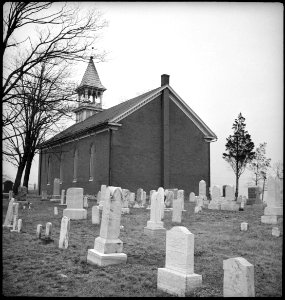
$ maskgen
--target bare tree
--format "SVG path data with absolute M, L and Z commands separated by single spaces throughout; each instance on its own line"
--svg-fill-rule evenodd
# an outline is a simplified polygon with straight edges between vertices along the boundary
M 43 63 L 33 68 L 31 74 L 25 74 L 19 81 L 16 88 L 17 94 L 16 103 L 13 108 L 15 109 L 18 116 L 15 122 L 6 127 L 4 132 L 8 137 L 4 142 L 4 155 L 6 159 L 17 167 L 17 172 L 13 189 L 16 195 L 25 169 L 25 173 L 23 185 L 28 187 L 29 177 L 33 159 L 38 149 L 39 144 L 52 134 L 63 128 L 59 123 L 63 116 L 70 117 L 72 106 L 70 101 L 74 95 L 74 86 L 64 80 L 68 77 L 68 69 L 63 67 L 59 68 L 54 65 L 47 65 Z
M 283 178 L 283 162 L 279 161 L 274 163 L 273 164 L 271 168 L 271 172 L 272 170 L 273 175 L 275 178 L 279 178 L 279 179 Z
M 86 50 L 93 46 L 100 35 L 101 30 L 107 25 L 100 12 L 94 9 L 90 9 L 87 14 L 81 14 L 79 7 L 73 7 L 64 3 L 48 2 L 5 2 L 3 9 L 3 45 L 2 49 L 3 67 L 3 82 L 2 95 L 3 109 L 6 110 L 7 106 L 13 107 L 18 104 L 14 100 L 19 98 L 16 91 L 18 83 L 25 74 L 29 74 L 34 67 L 42 63 L 49 64 L 60 64 L 66 62 L 72 63 L 76 61 L 85 59 Z M 14 122 L 19 115 L 17 110 L 11 109 L 9 115 L 4 114 L 2 118 L 2 125 L 5 126 Z M 103 61 L 106 53 L 97 51 L 93 54 L 94 59 Z

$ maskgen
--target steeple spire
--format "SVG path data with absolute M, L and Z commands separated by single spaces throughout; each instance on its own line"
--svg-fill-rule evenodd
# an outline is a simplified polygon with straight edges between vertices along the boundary
M 91 55 L 85 72 L 81 82 L 79 86 L 77 87 L 76 91 L 78 95 L 79 105 L 74 111 L 76 114 L 76 122 L 82 121 L 95 113 L 102 111 L 102 101 L 103 93 L 106 89 L 102 84 L 100 80 L 99 76 L 93 61 L 93 56 Z

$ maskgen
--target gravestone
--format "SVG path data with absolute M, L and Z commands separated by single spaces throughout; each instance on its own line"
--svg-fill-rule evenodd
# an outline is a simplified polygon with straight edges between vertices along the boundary
M 171 208 L 173 207 L 174 195 L 173 191 L 168 191 L 165 202 L 165 207 L 167 208 Z
M 128 206 L 129 206 L 130 192 L 128 189 L 122 189 L 122 214 L 129 214 L 130 210 Z
M 234 258 L 230 258 L 223 261 L 224 276 L 223 283 L 223 297 L 255 297 L 254 273 L 254 266 L 245 259 L 241 257 Z
M 168 189 L 168 191 L 172 191 L 174 194 L 174 199 L 176 199 L 178 194 L 178 189 L 176 188 L 172 189 Z
M 212 189 L 211 196 L 211 200 L 208 206 L 208 209 L 220 210 L 221 208 L 221 204 L 222 200 L 220 192 L 220 190 L 219 186 L 215 185 L 214 185 Z
M 161 197 L 162 197 L 161 193 L 157 193 L 156 191 L 152 193 L 151 198 L 151 202 L 150 219 L 151 220 L 147 221 L 147 225 L 148 226 L 144 227 L 144 232 L 146 235 L 154 237 L 155 236 L 165 235 L 166 229 L 164 228 L 164 224 L 161 220 Z
M 11 189 L 9 192 L 9 202 L 14 196 L 13 191 Z
M 272 230 L 272 235 L 277 237 L 281 236 L 281 232 L 279 228 L 277 227 L 273 227 Z
M 102 210 L 103 208 L 104 202 L 106 198 L 107 188 L 107 186 L 105 185 L 101 185 L 100 196 L 99 209 Z
M 41 224 L 38 224 L 37 227 L 36 232 L 36 236 L 39 240 L 41 238 L 43 229 Z
M 97 201 L 98 206 L 101 200 L 101 191 L 98 191 L 96 199 Z
M 283 179 L 281 180 L 277 178 L 275 179 L 271 176 L 269 176 L 267 185 L 268 187 L 267 196 L 265 200 L 265 201 L 267 205 L 264 210 L 264 214 L 261 218 L 261 222 L 263 223 L 270 224 L 276 224 L 283 219 Z
M 68 188 L 66 194 L 66 200 L 67 208 L 63 210 L 63 216 L 65 216 L 73 220 L 87 219 L 87 210 L 83 208 L 83 188 Z
M 148 205 L 147 209 L 151 209 L 151 201 L 152 195 L 155 191 L 156 193 L 156 190 L 152 190 L 150 191 L 149 200 L 149 207 Z
M 248 229 L 248 223 L 244 222 L 242 222 L 241 225 L 241 231 L 247 231 Z
M 92 224 L 100 224 L 100 211 L 99 206 L 93 206 L 92 209 Z
M 145 207 L 146 205 L 146 193 L 144 190 L 142 193 L 142 206 Z
M 234 187 L 231 185 L 227 185 L 225 189 L 225 200 L 228 201 L 234 201 L 235 199 L 234 191 Z
M 58 205 L 64 206 L 62 205 L 66 205 L 65 196 L 65 191 L 63 188 L 61 191 L 61 195 L 60 204 Z
M 54 215 L 58 215 L 58 209 L 55 205 L 54 210 Z
M 165 219 L 164 218 L 164 210 L 165 206 L 164 199 L 164 189 L 161 187 L 159 187 L 157 191 L 159 195 L 158 198 L 159 199 L 160 199 L 161 206 L 160 210 L 161 208 L 161 220 Z
M 51 222 L 47 222 L 46 224 L 45 237 L 47 239 L 51 239 L 52 233 L 52 224 Z
M 191 202 L 195 203 L 195 193 L 193 192 L 192 191 L 189 195 L 189 202 Z
M 109 188 L 107 188 L 106 193 L 106 197 L 103 208 L 101 225 L 100 230 L 100 236 L 95 239 L 94 249 L 88 249 L 87 259 L 87 263 L 103 266 L 111 265 L 115 264 L 126 263 L 127 257 L 126 253 L 122 253 L 123 246 L 123 242 L 119 239 L 120 229 L 121 213 L 122 191 L 118 188 L 111 194 Z
M 48 200 L 47 191 L 46 190 L 42 190 L 41 201 L 43 201 Z
M 203 180 L 202 179 L 199 183 L 199 196 L 206 196 L 206 182 Z
M 194 236 L 186 227 L 180 226 L 176 226 L 167 231 L 166 236 L 166 251 L 165 268 L 158 268 L 157 283 L 157 287 L 158 289 L 173 295 L 185 297 L 185 295 L 194 289 L 202 286 L 202 276 L 194 273 Z
M 4 227 L 12 227 L 13 219 L 13 205 L 15 200 L 13 197 L 9 202 L 9 203 L 5 219 L 3 226 Z
M 67 249 L 68 247 L 69 236 L 70 228 L 70 219 L 68 217 L 64 216 L 63 215 L 61 222 L 60 234 L 59 241 L 59 248 L 62 248 Z
M 136 203 L 140 206 L 142 205 L 143 197 L 143 190 L 144 189 L 140 188 L 137 190 L 136 199 Z
M 179 197 L 181 201 L 182 211 L 186 211 L 184 208 L 184 190 L 178 190 L 177 197 L 178 199 Z
M 198 213 L 202 212 L 202 206 L 195 206 L 194 208 L 194 212 L 195 214 Z
M 18 217 L 19 203 L 13 203 L 13 221 L 12 228 L 11 232 L 18 232 L 17 226 L 18 224 Z
M 15 197 L 17 201 L 27 201 L 27 194 L 28 192 L 27 187 L 23 186 L 20 186 L 18 189 L 18 193 L 16 197 Z
M 18 221 L 17 228 L 19 234 L 22 230 L 22 219 L 18 219 Z
M 235 201 L 234 190 L 234 186 L 230 185 L 227 185 L 225 189 L 225 197 L 221 202 L 221 210 L 238 211 L 239 211 L 239 204 Z
M 180 195 L 179 197 L 179 193 L 178 191 L 178 195 L 177 199 L 174 199 L 173 202 L 172 219 L 172 223 L 181 223 L 182 219 L 182 199 Z
M 3 185 L 4 185 L 3 188 L 3 193 L 9 193 L 10 189 L 11 191 L 13 187 L 13 182 L 9 180 L 6 180 Z
M 135 193 L 131 192 L 130 194 L 129 201 L 129 207 L 133 207 L 135 204 Z
M 261 199 L 260 198 L 261 192 L 260 187 L 256 186 L 252 186 L 254 187 L 248 187 L 248 198 L 247 205 L 249 205 L 261 203 Z
M 83 199 L 83 208 L 88 208 L 88 196 L 84 196 Z

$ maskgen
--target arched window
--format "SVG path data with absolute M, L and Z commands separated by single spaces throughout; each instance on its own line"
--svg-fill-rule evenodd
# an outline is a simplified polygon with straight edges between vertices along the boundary
M 60 185 L 63 181 L 63 160 L 64 156 L 63 153 L 61 153 L 60 158 L 60 176 L 59 174 L 60 180 Z
M 73 169 L 73 182 L 76 182 L 77 180 L 78 164 L 78 151 L 77 146 L 74 152 L 74 156 Z
M 49 154 L 48 158 L 47 171 L 47 184 L 49 185 L 51 181 L 51 158 Z
M 93 181 L 94 177 L 94 164 L 95 152 L 95 148 L 94 144 L 92 144 L 89 151 L 89 181 Z

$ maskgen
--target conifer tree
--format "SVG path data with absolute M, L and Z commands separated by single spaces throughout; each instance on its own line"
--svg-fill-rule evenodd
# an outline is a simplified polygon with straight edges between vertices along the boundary
M 226 146 L 226 151 L 223 155 L 223 158 L 229 163 L 233 170 L 235 174 L 236 178 L 236 185 L 235 198 L 237 201 L 239 184 L 239 179 L 241 175 L 244 171 L 248 163 L 251 162 L 254 157 L 255 153 L 253 150 L 254 148 L 254 143 L 252 142 L 250 134 L 245 130 L 246 124 L 245 125 L 245 119 L 240 112 L 237 119 L 234 122 L 232 129 L 234 130 L 234 134 L 229 136 L 226 140 L 227 140 Z

